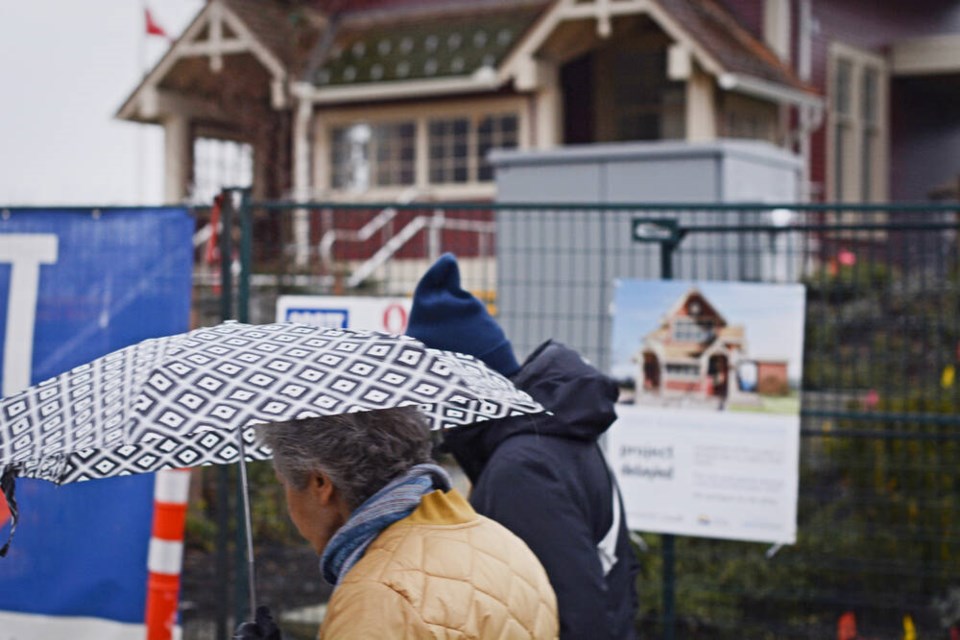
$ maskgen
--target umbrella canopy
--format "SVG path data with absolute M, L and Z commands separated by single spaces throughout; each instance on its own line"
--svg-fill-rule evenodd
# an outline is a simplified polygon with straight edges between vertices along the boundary
M 60 483 L 183 467 L 269 458 L 269 451 L 254 445 L 253 424 L 415 405 L 425 413 L 433 429 L 445 429 L 508 416 L 543 412 L 543 407 L 472 356 L 431 349 L 411 338 L 383 333 L 321 328 L 292 323 L 253 325 L 229 322 L 217 326 L 147 341 L 116 351 L 0 401 L 0 468 L 21 477 L 37 477 Z

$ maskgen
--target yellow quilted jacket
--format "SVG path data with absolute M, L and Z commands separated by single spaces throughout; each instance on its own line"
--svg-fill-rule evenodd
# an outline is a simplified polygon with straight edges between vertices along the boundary
M 446 493 L 436 491 L 425 496 L 413 514 L 391 525 L 378 536 L 333 592 L 319 636 L 321 640 L 418 638 L 443 639 L 551 639 L 559 637 L 556 598 L 542 566 L 524 542 L 499 524 L 476 513 L 462 495 L 453 489 Z

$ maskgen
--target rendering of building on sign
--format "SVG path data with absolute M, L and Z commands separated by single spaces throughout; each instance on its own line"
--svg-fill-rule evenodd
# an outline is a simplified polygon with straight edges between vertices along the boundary
M 759 395 L 786 396 L 790 393 L 786 359 L 752 358 L 748 348 L 748 336 L 744 324 L 730 324 L 724 316 L 698 288 L 692 286 L 673 305 L 662 318 L 658 327 L 644 336 L 641 347 L 634 355 L 636 388 L 634 401 L 639 404 L 665 405 L 682 401 L 724 409 L 728 401 L 737 404 L 759 404 Z

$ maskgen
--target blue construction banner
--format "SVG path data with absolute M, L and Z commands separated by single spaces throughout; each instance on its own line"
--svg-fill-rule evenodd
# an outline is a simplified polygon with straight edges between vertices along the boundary
M 126 209 L 11 209 L 0 210 L 0 380 L 3 396 L 141 340 L 189 330 L 191 287 L 193 219 L 184 208 Z M 8 556 L 0 559 L 0 636 L 5 640 L 34 638 L 113 639 L 143 638 L 147 580 L 147 556 L 152 523 L 154 475 L 143 475 L 58 486 L 39 480 L 21 479 L 16 482 L 20 519 Z M 0 503 L 0 539 L 5 540 L 9 527 L 6 505 Z

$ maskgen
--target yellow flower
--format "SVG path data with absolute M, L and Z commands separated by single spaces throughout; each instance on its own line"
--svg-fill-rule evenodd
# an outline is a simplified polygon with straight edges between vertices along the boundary
M 903 625 L 904 631 L 903 640 L 917 640 L 916 628 L 912 619 L 912 616 L 906 614 L 903 619 Z
M 955 366 L 952 364 L 946 366 L 943 370 L 941 378 L 941 386 L 944 388 L 949 388 L 953 386 L 955 379 Z

